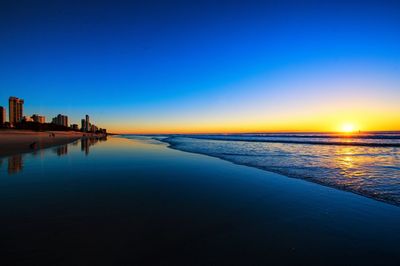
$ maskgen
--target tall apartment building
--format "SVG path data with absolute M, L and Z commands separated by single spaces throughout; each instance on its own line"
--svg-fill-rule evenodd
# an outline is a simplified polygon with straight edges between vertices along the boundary
M 91 125 L 91 127 L 90 131 L 93 132 L 97 132 L 98 131 L 98 127 L 94 125 Z
M 52 123 L 54 124 L 63 126 L 68 127 L 68 116 L 63 115 L 59 114 L 57 116 L 52 119 Z
M 5 108 L 1 106 L 0 107 L 0 125 L 4 124 L 6 121 L 6 108 Z
M 89 115 L 85 115 L 87 116 L 84 118 L 86 118 L 85 125 L 86 125 L 85 130 L 86 132 L 90 131 L 91 128 L 90 127 Z
M 33 121 L 39 123 L 45 123 L 45 116 L 42 116 L 37 114 L 33 114 L 32 117 Z
M 81 119 L 81 131 L 86 131 L 86 120 L 85 119 Z
M 23 116 L 23 108 L 24 100 L 16 97 L 10 97 L 9 100 L 9 121 L 12 125 L 21 121 Z

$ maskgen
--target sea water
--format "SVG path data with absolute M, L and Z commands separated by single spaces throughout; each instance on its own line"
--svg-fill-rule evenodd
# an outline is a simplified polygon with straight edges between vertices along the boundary
M 400 206 L 400 132 L 377 132 L 375 133 L 345 134 L 334 134 L 314 133 L 310 134 L 298 133 L 264 134 L 237 134 L 215 135 L 178 135 L 158 138 L 168 143 L 174 148 L 190 152 L 205 154 L 227 160 L 235 163 L 259 168 L 291 177 L 304 179 L 325 185 L 350 191 L 363 195 L 395 204 Z

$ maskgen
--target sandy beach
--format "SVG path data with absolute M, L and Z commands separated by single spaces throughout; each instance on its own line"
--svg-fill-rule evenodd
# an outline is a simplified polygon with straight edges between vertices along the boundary
M 10 262 L 3 265 L 294 265 L 397 265 L 400 258 L 400 211 L 398 207 L 355 194 L 233 163 L 208 156 L 171 149 L 166 144 L 147 137 L 128 136 L 124 137 L 111 137 L 104 141 L 89 143 L 85 138 L 69 144 L 65 151 L 60 153 L 55 149 L 44 149 L 40 156 L 28 154 L 0 161 L 0 208 L 3 214 L 0 224 L 2 240 L 1 260 Z M 10 165 L 19 168 L 9 172 Z
M 89 134 L 80 132 L 72 131 L 54 131 L 38 132 L 26 130 L 0 130 L 0 157 L 29 152 L 39 149 L 65 144 L 69 143 Z

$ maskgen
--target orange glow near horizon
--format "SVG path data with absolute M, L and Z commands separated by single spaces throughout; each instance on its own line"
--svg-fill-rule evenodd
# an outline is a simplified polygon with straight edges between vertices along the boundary
M 251 133 L 274 132 L 330 132 L 353 133 L 362 130 L 363 132 L 372 131 L 399 131 L 400 127 L 400 122 L 396 124 L 391 120 L 382 120 L 375 123 L 360 123 L 360 124 L 337 122 L 338 119 L 332 119 L 332 121 L 310 121 L 299 119 L 293 122 L 283 121 L 267 123 L 260 122 L 244 123 L 227 123 L 222 122 L 218 123 L 203 123 L 199 122 L 196 124 L 195 122 L 189 123 L 178 123 L 175 121 L 171 121 L 171 123 L 163 123 L 150 125 L 146 124 L 138 124 L 133 128 L 125 127 L 127 128 L 112 127 L 111 125 L 109 132 L 115 133 L 136 134 L 194 134 L 219 133 L 223 134 L 230 133 Z M 358 126 L 362 124 L 363 128 Z
M 177 111 L 166 105 L 160 112 L 143 112 L 140 117 L 134 111 L 124 110 L 127 115 L 115 121 L 111 116 L 102 124 L 112 133 L 153 134 L 172 134 L 243 133 L 282 132 L 338 132 L 344 133 L 376 131 L 400 131 L 400 107 L 394 97 L 383 100 L 365 98 L 357 100 L 357 96 L 349 96 L 345 100 L 341 97 L 335 98 L 331 97 L 329 103 L 318 98 L 303 102 L 299 101 L 283 101 L 277 106 L 272 103 L 260 101 L 252 97 L 242 103 L 230 99 L 225 105 L 217 104 L 213 105 L 210 101 L 202 100 L 200 105 L 184 106 Z

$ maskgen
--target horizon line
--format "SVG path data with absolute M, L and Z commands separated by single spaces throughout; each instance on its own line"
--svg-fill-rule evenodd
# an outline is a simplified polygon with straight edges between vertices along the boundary
M 300 130 L 296 131 L 297 130 L 267 131 L 243 132 L 179 132 L 181 133 L 175 132 L 147 132 L 149 133 L 141 132 L 130 132 L 116 133 L 112 132 L 108 134 L 119 135 L 209 135 L 216 134 L 220 135 L 229 134 L 274 134 L 272 133 L 278 134 L 287 133 L 285 134 L 298 133 L 315 134 L 319 133 L 332 134 L 340 134 L 347 135 L 369 133 L 400 133 L 400 129 L 398 130 L 376 130 L 356 131 L 352 132 L 332 131 L 304 131 Z

